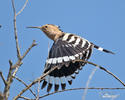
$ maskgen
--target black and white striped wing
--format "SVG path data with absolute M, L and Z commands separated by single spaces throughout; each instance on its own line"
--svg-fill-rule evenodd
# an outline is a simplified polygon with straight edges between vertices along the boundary
M 92 44 L 88 41 L 84 39 L 79 37 L 72 34 L 64 34 L 64 36 L 63 36 L 56 41 L 54 43 L 49 53 L 49 56 L 47 60 L 46 61 L 44 72 L 45 73 L 51 69 L 53 67 L 58 66 L 58 69 L 56 69 L 50 73 L 50 74 L 46 76 L 44 81 L 42 85 L 42 89 L 48 84 L 47 91 L 48 93 L 51 89 L 53 84 L 55 84 L 55 91 L 58 91 L 59 87 L 60 82 L 61 84 L 62 89 L 65 89 L 66 85 L 66 79 L 70 85 L 71 83 L 72 85 L 72 79 L 74 79 L 76 74 L 78 74 L 80 69 L 82 69 L 82 65 L 83 66 L 86 64 L 74 60 L 79 59 L 87 60 L 90 56 L 92 52 Z

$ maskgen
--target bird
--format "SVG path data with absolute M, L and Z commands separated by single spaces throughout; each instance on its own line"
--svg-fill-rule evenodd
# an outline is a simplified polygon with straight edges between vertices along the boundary
M 106 53 L 114 54 L 113 52 L 96 45 L 93 43 L 84 38 L 77 35 L 71 33 L 63 32 L 60 27 L 60 26 L 52 24 L 44 24 L 46 25 L 38 26 L 31 26 L 26 28 L 36 28 L 41 30 L 46 36 L 52 40 L 53 40 L 53 44 L 51 48 L 50 49 L 49 54 L 46 60 L 46 62 L 44 68 L 43 74 L 47 72 L 52 68 L 56 67 L 57 65 L 57 68 L 48 74 L 44 79 L 42 84 L 41 89 L 45 88 L 47 85 L 47 92 L 51 92 L 50 91 L 54 85 L 54 91 L 58 91 L 59 90 L 59 86 L 61 86 L 62 90 L 65 90 L 66 86 L 66 82 L 68 82 L 70 86 L 72 83 L 73 79 L 75 79 L 77 74 L 78 74 L 81 69 L 82 71 L 83 66 L 84 66 L 88 63 L 79 61 L 80 60 L 82 60 L 87 61 L 90 57 L 92 53 L 93 49 L 94 48 L 100 51 L 102 51 Z

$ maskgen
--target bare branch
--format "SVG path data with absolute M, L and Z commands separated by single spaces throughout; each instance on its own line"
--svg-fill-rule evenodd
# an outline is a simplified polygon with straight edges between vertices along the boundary
M 38 82 L 37 94 L 37 96 L 36 100 L 39 100 L 39 96 L 40 86 L 40 79 Z
M 20 59 L 18 59 L 18 61 L 16 62 L 16 64 L 12 65 L 12 62 L 9 60 L 9 63 L 10 63 L 10 69 L 9 69 L 8 77 L 7 77 L 7 84 L 4 89 L 5 98 L 6 98 L 6 100 L 7 100 L 8 97 L 9 95 L 9 89 L 10 89 L 10 86 L 13 80 L 13 78 L 15 76 L 20 66 L 21 66 L 22 62 L 21 62 L 23 59 L 28 53 L 31 50 L 32 47 L 34 47 L 36 45 L 35 42 L 33 41 L 32 45 L 30 46 L 30 48 L 28 48 L 28 49 Z M 15 71 L 12 73 L 13 70 Z M 16 69 L 15 68 L 16 68 Z M 15 69 L 15 70 L 14 69 Z
M 125 86 L 125 82 L 124 84 L 119 78 L 109 71 L 103 67 L 92 62 L 86 61 L 79 59 L 81 60 L 76 60 L 74 61 L 79 61 L 87 63 L 95 66 L 101 69 L 102 70 L 103 70 L 112 76 L 117 80 L 124 86 Z
M 24 10 L 28 2 L 28 0 L 26 0 L 25 3 L 21 9 L 16 15 L 17 16 Z
M 14 77 L 14 78 L 23 84 L 27 87 L 27 84 L 22 80 L 15 76 Z M 35 93 L 30 89 L 28 90 L 36 97 L 37 97 Z
M 92 71 L 90 75 L 89 76 L 88 80 L 86 84 L 86 88 L 84 91 L 82 98 L 82 100 L 86 100 L 85 99 L 88 89 L 87 88 L 89 88 L 90 80 L 91 82 L 92 78 L 96 71 L 98 67 L 95 67 Z
M 3 93 L 0 92 L 0 100 L 4 100 L 4 96 Z
M 97 88 L 99 87 L 95 88 L 94 87 L 90 88 L 79 88 L 67 89 L 54 92 L 47 94 L 44 95 L 39 97 L 40 99 L 54 94 L 57 93 L 59 93 L 67 91 L 80 90 L 90 89 L 90 90 L 94 89 L 92 90 L 125 90 L 125 88 L 99 88 L 101 87 Z M 34 98 L 33 100 L 35 100 Z
M 41 76 L 35 80 L 25 88 L 15 97 L 14 98 L 13 100 L 16 100 L 25 92 L 31 87 L 38 82 L 43 80 L 45 77 L 46 76 L 58 67 L 59 66 L 56 66 L 54 67 L 47 72 L 45 73 Z
M 13 80 L 12 77 L 12 70 L 13 72 L 12 65 L 12 61 L 10 59 L 9 62 L 10 66 L 7 78 L 6 84 L 4 88 L 4 96 L 5 100 L 7 100 L 9 96 L 9 92 L 10 86 Z
M 12 6 L 14 14 L 14 21 L 13 19 L 14 25 L 14 31 L 16 46 L 17 54 L 18 62 L 17 60 L 16 64 L 13 65 L 10 59 L 9 61 L 10 67 L 9 72 L 7 78 L 7 82 L 6 83 L 8 84 L 5 85 L 4 92 L 4 96 L 5 100 L 7 100 L 9 96 L 9 92 L 12 81 L 13 83 L 13 78 L 16 74 L 19 68 L 22 64 L 22 61 L 23 59 L 28 53 L 31 49 L 33 47 L 36 45 L 33 41 L 33 43 L 30 48 L 26 51 L 22 57 L 21 56 L 20 50 L 19 46 L 17 33 L 16 20 L 16 10 L 14 4 L 14 0 L 11 0 L 12 4 Z
M 22 96 L 18 97 L 21 98 L 25 100 L 32 100 L 32 99 Z
M 13 76 L 15 76 L 15 74 L 14 73 L 16 73 L 18 71 L 18 67 L 23 63 L 21 61 L 24 59 L 25 56 L 29 53 L 30 50 L 31 50 L 33 47 L 36 46 L 37 44 L 36 44 L 34 39 L 30 47 L 26 50 L 26 52 L 23 54 L 23 56 L 16 62 L 16 64 L 12 66 L 12 69 L 15 69 L 15 72 L 13 73 Z M 15 68 L 16 68 L 16 69 Z
M 9 82 L 11 75 L 12 77 L 12 69 L 13 71 L 12 66 L 13 65 L 11 60 L 9 60 L 10 67 L 9 70 L 7 78 L 7 82 L 9 83 L 8 80 Z
M 48 41 L 48 54 L 49 56 L 50 46 L 50 41 Z
M 22 60 L 24 58 L 33 47 L 37 45 L 35 42 L 35 40 L 33 40 L 32 44 L 26 51 L 21 58 Z
M 13 64 L 11 60 L 9 60 L 10 67 L 12 67 Z
M 12 6 L 14 14 L 16 13 L 16 10 L 14 4 L 14 0 L 11 0 L 12 4 Z
M 7 78 L 7 82 L 12 75 L 12 69 L 13 71 L 12 66 L 13 65 L 11 60 L 9 60 L 10 67 L 9 72 Z
M 32 49 L 32 47 L 34 47 L 36 44 L 35 44 L 35 41 L 33 41 L 32 45 L 30 46 L 30 48 L 28 48 L 28 50 L 26 51 L 22 57 L 20 57 L 20 59 L 18 59 L 18 61 L 16 62 L 16 64 L 12 65 L 12 62 L 9 60 L 9 63 L 10 63 L 10 69 L 9 69 L 8 77 L 7 77 L 7 84 L 4 89 L 5 98 L 6 98 L 6 100 L 7 100 L 8 96 L 9 96 L 9 89 L 10 89 L 10 86 L 13 80 L 13 78 L 15 76 L 19 68 L 21 65 L 23 63 L 21 62 L 25 56 L 28 54 L 29 51 Z M 13 70 L 15 71 L 12 73 Z M 15 68 L 16 68 L 16 69 Z M 14 69 L 15 69 L 15 70 Z
M 0 70 L 0 75 L 3 81 L 5 86 L 6 86 L 7 83 L 4 77 L 2 72 Z
M 10 0 L 12 1 L 12 5 L 14 14 L 14 21 L 13 19 L 14 23 L 14 31 L 16 44 L 17 54 L 18 59 L 22 58 L 21 57 L 20 48 L 19 49 L 18 38 L 17 34 L 16 21 L 16 10 L 14 4 L 14 0 Z

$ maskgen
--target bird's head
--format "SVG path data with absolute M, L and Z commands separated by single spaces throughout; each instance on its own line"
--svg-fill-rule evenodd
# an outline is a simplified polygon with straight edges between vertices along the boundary
M 55 41 L 64 33 L 60 30 L 59 26 L 51 24 L 45 24 L 47 25 L 40 26 L 36 27 L 38 26 L 34 27 L 26 27 L 29 28 L 37 28 L 41 30 L 51 39 Z

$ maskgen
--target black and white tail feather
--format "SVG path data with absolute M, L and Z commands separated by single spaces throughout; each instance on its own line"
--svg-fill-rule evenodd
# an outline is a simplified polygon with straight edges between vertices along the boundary
M 95 48 L 98 50 L 108 53 L 114 54 L 114 53 L 108 50 L 102 48 L 92 43 L 85 39 L 80 37 L 73 34 L 68 33 L 64 33 L 63 35 L 54 42 L 52 48 L 50 50 L 48 58 L 45 65 L 44 72 L 45 73 L 51 69 L 52 68 L 56 66 L 58 66 L 58 69 L 56 69 L 50 73 L 50 74 L 46 76 L 44 80 L 41 88 L 43 89 L 48 83 L 47 92 L 49 92 L 50 91 L 53 85 L 54 85 L 55 92 L 56 91 L 58 91 L 59 87 L 60 83 L 61 85 L 62 90 L 64 90 L 66 86 L 66 82 L 67 80 L 70 85 L 72 84 L 72 80 L 75 79 L 76 76 L 82 68 L 86 63 L 78 61 L 79 59 L 86 60 L 88 60 L 90 57 L 92 53 L 92 49 Z M 76 59 L 77 61 L 75 61 Z

